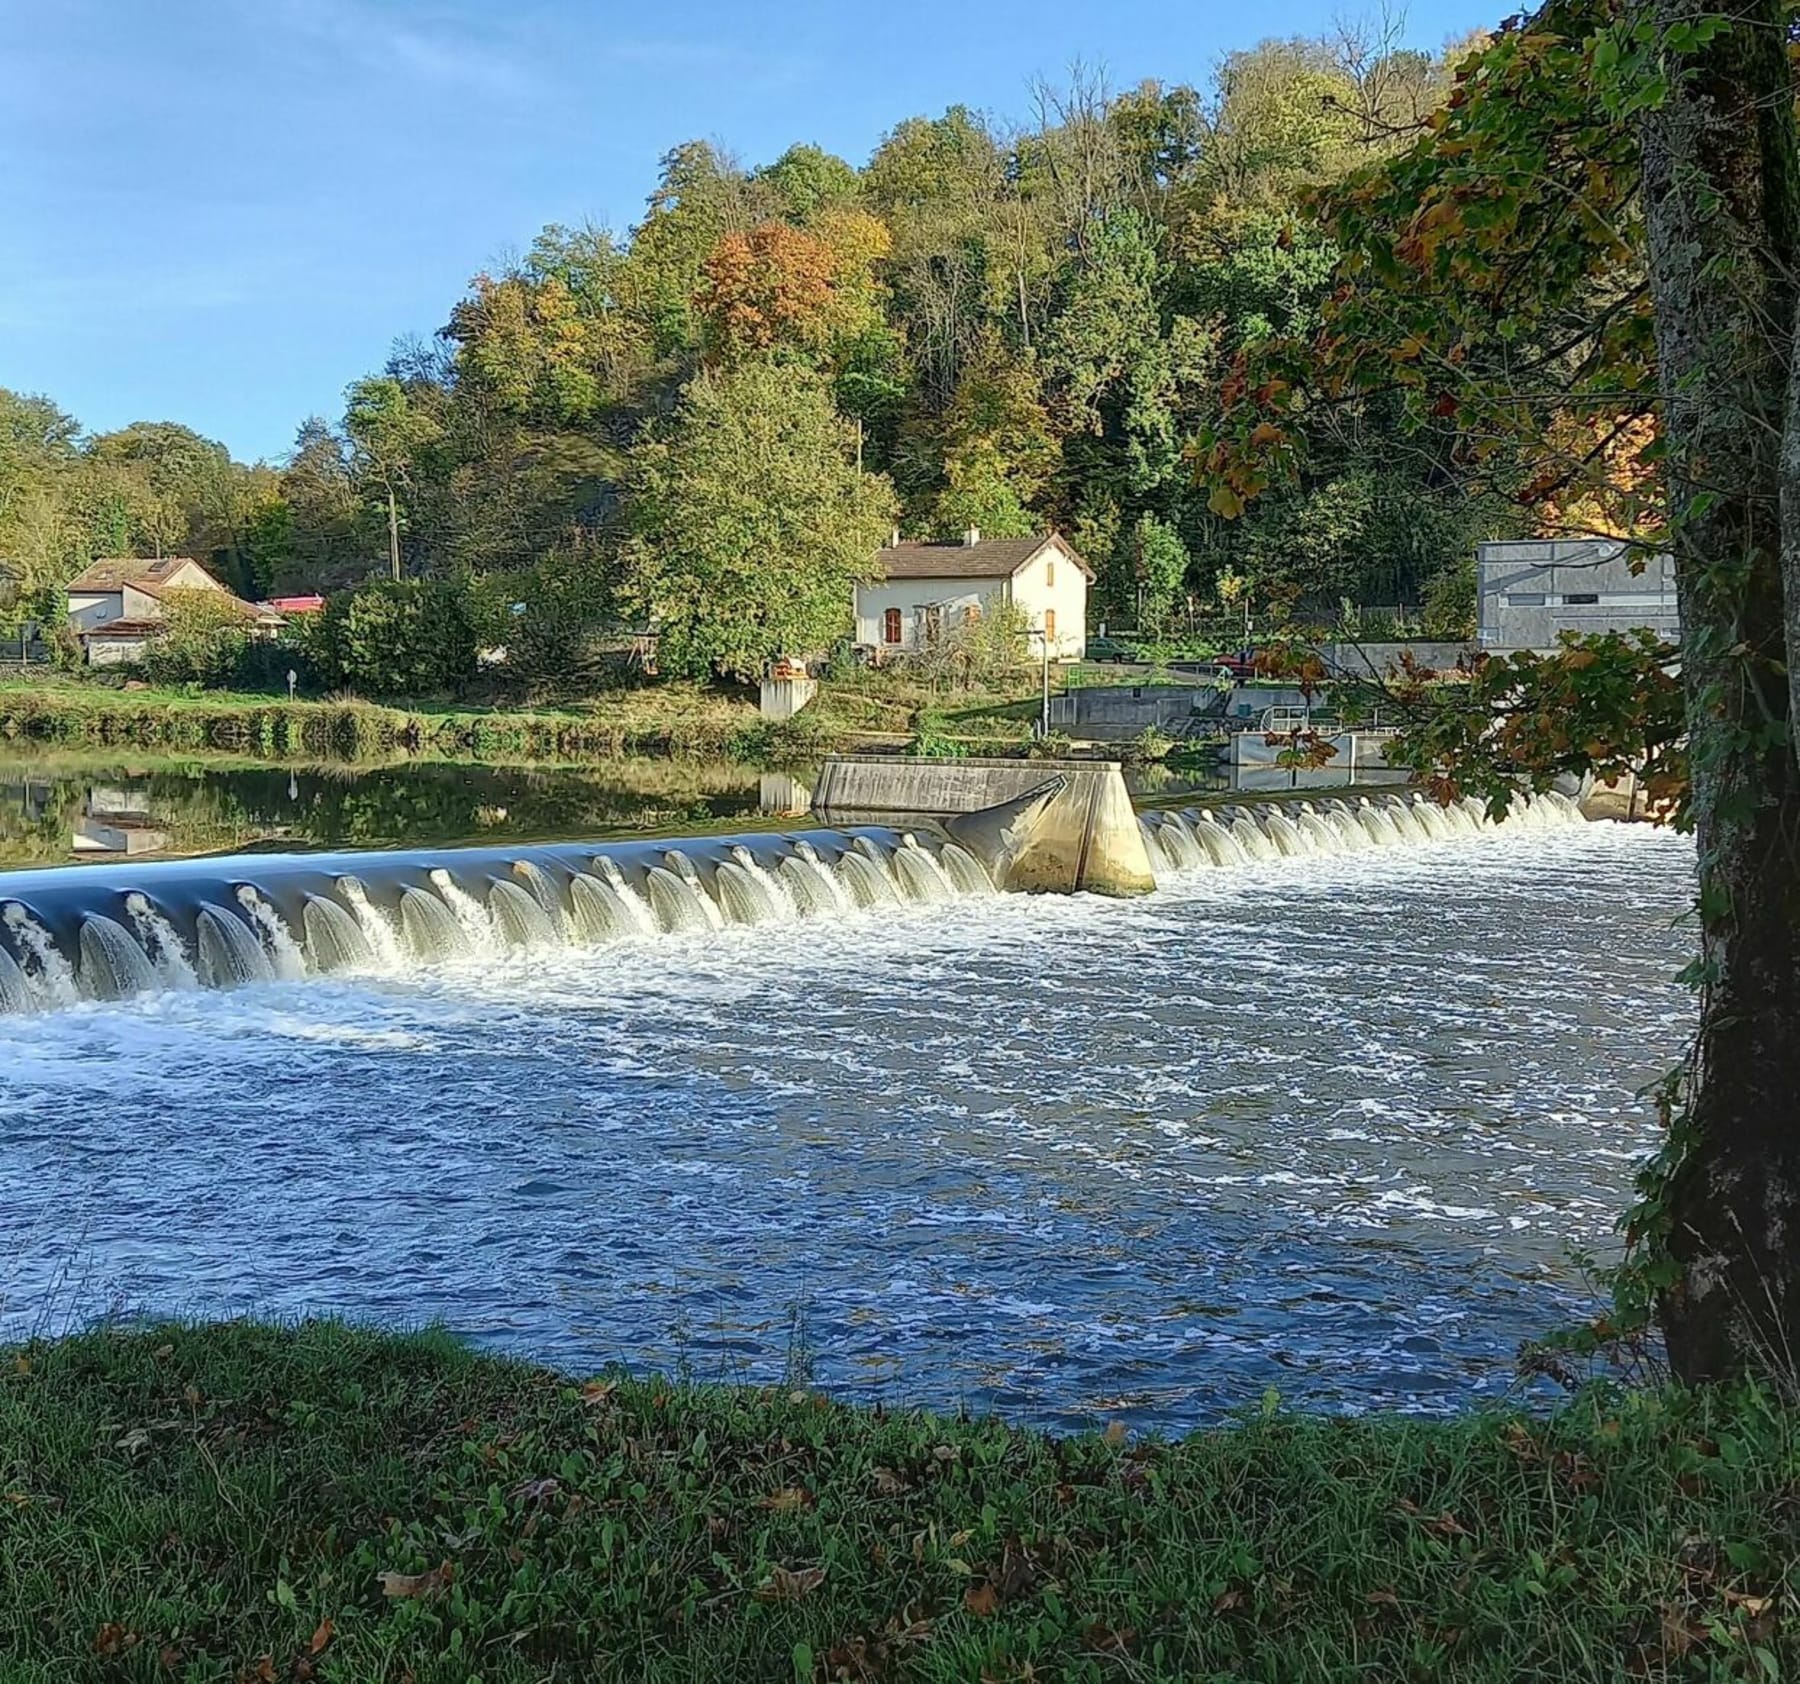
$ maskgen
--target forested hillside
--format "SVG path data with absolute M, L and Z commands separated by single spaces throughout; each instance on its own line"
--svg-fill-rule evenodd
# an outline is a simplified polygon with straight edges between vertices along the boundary
M 1204 88 L 1150 83 L 1116 94 L 1086 72 L 1032 91 L 1024 118 L 1007 122 L 964 108 L 900 121 L 861 168 L 806 143 L 751 168 L 698 141 L 674 147 L 635 228 L 545 227 L 517 260 L 475 277 L 434 336 L 401 341 L 387 367 L 350 386 L 341 417 L 306 419 L 285 466 L 246 466 L 182 426 L 154 422 L 91 438 L 45 398 L 0 396 L 0 548 L 23 606 L 44 599 L 95 553 L 187 551 L 215 559 L 248 594 L 327 588 L 387 575 L 493 583 L 501 597 L 551 604 L 559 631 L 598 616 L 667 618 L 675 604 L 755 593 L 746 555 L 775 566 L 803 532 L 810 580 L 821 588 L 855 566 L 896 520 L 911 533 L 1011 535 L 1054 525 L 1069 533 L 1099 571 L 1099 612 L 1155 624 L 1226 586 L 1311 602 L 1421 603 L 1514 516 L 1451 482 L 1452 431 L 1406 430 L 1376 395 L 1309 412 L 1304 474 L 1225 520 L 1196 481 L 1197 442 L 1226 405 L 1241 351 L 1270 336 L 1306 336 L 1332 279 L 1335 253 L 1309 206 L 1309 190 L 1404 144 L 1447 93 L 1452 60 L 1343 42 L 1276 42 L 1230 56 Z M 690 624 L 693 664 L 755 658 L 758 637 L 714 639 Z M 764 606 L 810 630 L 824 593 Z

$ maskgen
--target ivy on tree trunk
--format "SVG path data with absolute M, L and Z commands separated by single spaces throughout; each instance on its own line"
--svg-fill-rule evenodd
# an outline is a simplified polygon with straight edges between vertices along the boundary
M 1696 0 L 1649 0 L 1640 14 L 1652 24 L 1666 88 L 1641 116 L 1647 266 L 1655 318 L 1669 519 L 1683 627 L 1682 665 L 1699 871 L 1700 1020 L 1658 1219 L 1679 1274 L 1660 1299 L 1660 1318 L 1677 1373 L 1697 1381 L 1791 1357 L 1800 1343 L 1800 774 L 1791 725 L 1789 631 L 1800 590 L 1784 593 L 1784 546 L 1792 570 L 1796 546 L 1782 539 L 1800 507 L 1800 447 L 1785 428 L 1794 374 L 1795 255 L 1800 246 L 1800 185 L 1784 6 L 1763 0 L 1727 18 Z

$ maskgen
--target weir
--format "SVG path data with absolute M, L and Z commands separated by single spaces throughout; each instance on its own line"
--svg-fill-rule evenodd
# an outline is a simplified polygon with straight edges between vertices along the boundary
M 1148 893 L 1155 888 L 1154 873 L 1118 763 L 1086 760 L 1027 760 L 973 757 L 954 759 L 834 756 L 827 759 L 814 794 L 814 811 L 828 822 L 903 823 L 919 815 L 942 822 L 951 834 L 977 839 L 1001 888 L 1027 892 L 1090 892 L 1121 896 Z
M 307 855 L 246 855 L 0 874 L 0 1013 L 17 1013 L 166 989 L 223 988 L 337 972 L 394 972 L 521 951 L 820 920 L 1084 881 L 1078 831 L 1057 819 L 1071 787 L 1065 773 L 1037 766 L 1031 787 L 1000 804 L 901 826 L 866 826 L 705 838 Z M 1154 888 L 1153 874 L 1225 869 L 1292 857 L 1456 841 L 1498 829 L 1473 799 L 1442 808 L 1418 795 L 1161 810 L 1128 819 L 1129 850 L 1108 815 L 1107 869 Z M 1551 793 L 1520 804 L 1506 829 L 1538 829 L 1584 822 L 1574 801 Z M 1108 814 L 1106 804 L 1089 801 L 1078 810 Z

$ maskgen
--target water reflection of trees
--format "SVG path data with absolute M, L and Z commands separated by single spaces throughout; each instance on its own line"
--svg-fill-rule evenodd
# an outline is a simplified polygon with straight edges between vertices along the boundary
M 0 763 L 0 865 L 45 864 L 69 860 L 75 828 L 92 810 L 95 791 L 128 790 L 147 811 L 147 822 L 167 836 L 165 852 L 194 853 L 264 846 L 323 848 L 564 838 L 634 831 L 701 828 L 727 821 L 746 822 L 758 812 L 758 774 L 736 765 L 620 760 L 593 767 L 557 768 L 410 762 L 373 767 L 277 766 L 198 760 L 10 759 Z

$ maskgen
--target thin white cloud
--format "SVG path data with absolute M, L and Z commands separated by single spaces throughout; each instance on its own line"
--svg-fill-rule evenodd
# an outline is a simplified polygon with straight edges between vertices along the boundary
M 284 28 L 367 70 L 399 75 L 409 80 L 462 89 L 502 99 L 518 99 L 536 90 L 538 81 L 501 42 L 475 34 L 462 23 L 442 14 L 407 18 L 397 15 L 397 6 L 376 0 L 279 0 L 271 13 Z

